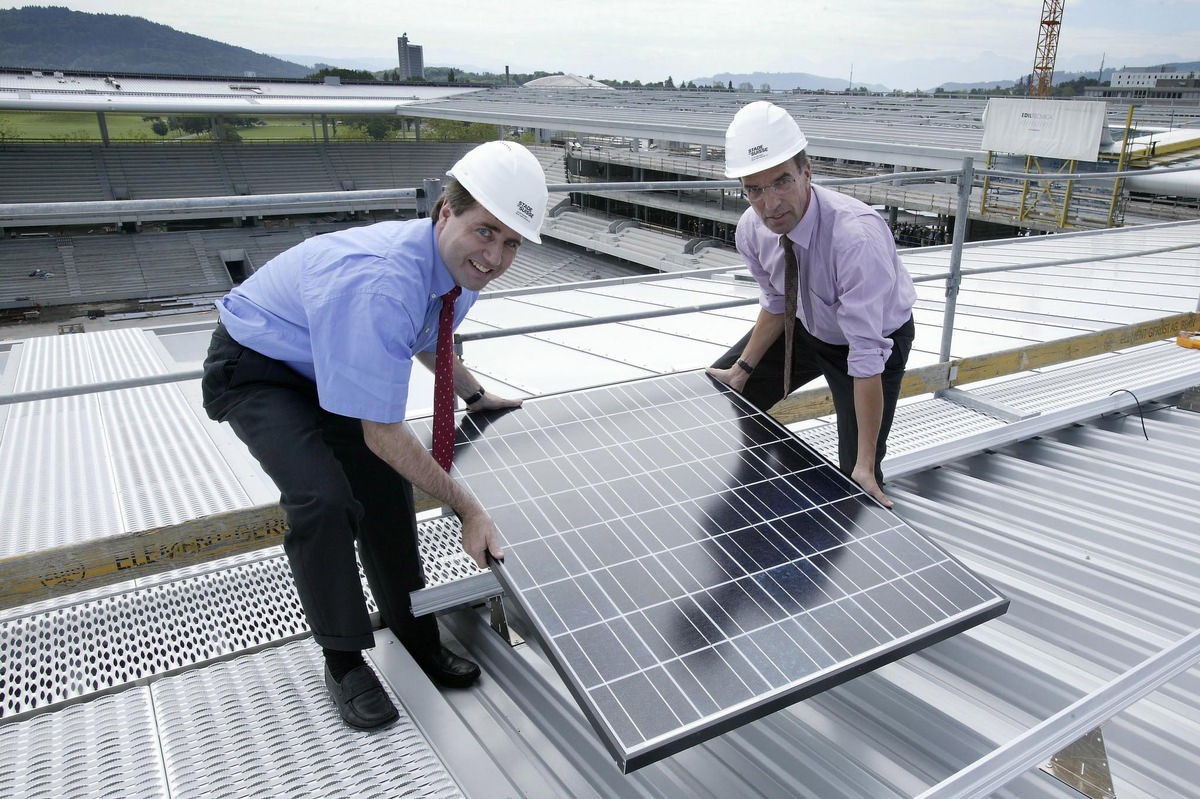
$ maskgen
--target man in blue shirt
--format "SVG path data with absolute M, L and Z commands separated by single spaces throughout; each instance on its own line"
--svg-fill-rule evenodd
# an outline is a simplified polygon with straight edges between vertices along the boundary
M 509 268 L 524 237 L 540 243 L 539 230 L 547 202 L 545 175 L 533 154 L 516 143 L 496 141 L 476 147 L 451 168 L 449 182 L 430 219 L 382 223 L 312 238 L 272 259 L 219 302 L 220 318 L 205 364 L 202 384 L 206 413 L 215 420 L 228 422 L 279 489 L 289 526 L 284 545 L 307 620 L 325 655 L 327 686 L 345 723 L 366 729 L 387 725 L 399 715 L 361 652 L 375 643 L 355 560 L 355 545 L 382 618 L 430 677 L 444 686 L 467 686 L 479 677 L 479 667 L 441 645 L 436 618 L 413 618 L 408 594 L 424 585 L 413 504 L 413 485 L 450 506 L 461 520 L 464 549 L 485 569 L 487 556 L 502 558 L 493 522 L 475 498 L 457 484 L 404 424 L 409 381 L 414 358 L 433 370 L 442 305 L 453 302 L 453 327 L 460 323 L 485 286 Z M 520 406 L 520 401 L 489 395 L 456 356 L 452 357 L 453 389 L 471 411 Z

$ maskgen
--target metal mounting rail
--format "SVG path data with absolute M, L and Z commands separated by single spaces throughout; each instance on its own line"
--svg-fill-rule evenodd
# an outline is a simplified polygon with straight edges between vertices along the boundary
M 282 208 L 293 213 L 301 213 L 315 209 L 339 208 L 345 210 L 361 210 L 365 203 L 424 200 L 424 190 L 413 188 L 279 194 L 244 195 L 186 198 L 0 204 L 0 223 L 7 225 L 18 223 L 27 225 L 85 217 L 111 218 L 119 222 L 130 222 L 166 218 L 188 218 L 226 215 L 230 213 L 259 211 Z
M 1200 630 L 1197 630 L 1111 681 L 1097 690 L 1083 697 L 1013 740 L 919 795 L 916 799 L 974 799 L 987 796 L 1043 761 L 1064 747 L 1200 662 Z
M 1108 413 L 1122 411 L 1136 406 L 1138 399 L 1127 393 L 1112 395 L 1006 424 L 988 431 L 888 459 L 888 478 L 896 478 L 990 449 L 1000 447 Z M 1168 396 L 1182 392 L 1196 385 L 1199 378 L 1195 370 L 1150 384 L 1139 386 L 1137 390 L 1143 400 Z

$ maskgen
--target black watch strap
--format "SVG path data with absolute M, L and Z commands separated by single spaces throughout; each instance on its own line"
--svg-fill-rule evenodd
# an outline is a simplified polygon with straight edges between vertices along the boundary
M 736 362 L 736 365 L 749 375 L 753 373 L 755 367 L 751 365 L 744 360 L 739 358 Z
M 486 393 L 484 388 L 480 386 L 479 390 L 464 400 L 465 405 L 471 405 L 482 399 Z

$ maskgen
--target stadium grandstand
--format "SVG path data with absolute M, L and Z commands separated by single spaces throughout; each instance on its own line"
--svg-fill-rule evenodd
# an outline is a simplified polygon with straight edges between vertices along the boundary
M 872 203 L 911 244 L 901 255 L 918 284 L 917 342 L 884 469 L 897 514 L 1011 599 L 1008 614 L 626 775 L 616 766 L 535 637 L 525 636 L 493 575 L 477 570 L 459 549 L 457 521 L 426 501 L 419 520 L 428 588 L 414 594 L 414 608 L 441 615 L 449 644 L 481 663 L 485 677 L 468 691 L 437 689 L 383 626 L 369 655 L 402 712 L 397 725 L 366 735 L 345 728 L 324 692 L 320 651 L 309 636 L 281 547 L 278 493 L 231 432 L 203 416 L 197 374 L 215 319 L 212 301 L 286 247 L 331 230 L 424 214 L 447 168 L 471 145 L 419 137 L 421 119 L 495 124 L 498 138 L 522 131 L 545 168 L 553 196 L 541 247 L 527 246 L 460 327 L 464 356 L 489 390 L 535 399 L 701 369 L 741 336 L 757 312 L 757 291 L 730 241 L 745 200 L 723 173 L 723 132 L 737 107 L 762 95 L 543 88 L 538 90 L 0 71 L 0 109 L 85 111 L 104 114 L 309 115 L 310 142 L 0 142 L 0 520 L 0 797 L 137 797 L 368 796 L 898 799 L 948 797 L 1189 799 L 1200 784 L 1200 562 L 1200 483 L 1193 462 L 1200 440 L 1200 355 L 1176 334 L 1200 328 L 1200 220 L 1188 192 L 1140 194 L 1118 179 L 1053 195 L 1050 178 L 970 177 L 963 160 L 1024 172 L 1026 159 L 983 151 L 983 100 L 783 94 L 771 97 L 802 121 L 820 180 Z M 827 393 L 817 386 L 777 405 L 772 414 L 827 458 L 837 452 Z M 337 141 L 338 118 L 381 113 L 417 121 L 398 142 Z M 1114 143 L 1167 126 L 1163 107 L 1110 104 L 1106 128 Z M 433 377 L 413 374 L 411 413 L 428 414 Z M 1170 125 L 1194 130 L 1200 113 L 1174 108 Z M 1024 200 L 1037 192 L 1071 201 L 1048 211 Z M 1160 157 L 1180 164 L 1195 156 L 1184 148 Z M 1100 158 L 1097 171 L 1131 165 L 1126 161 Z M 1146 148 L 1142 168 L 1166 164 Z

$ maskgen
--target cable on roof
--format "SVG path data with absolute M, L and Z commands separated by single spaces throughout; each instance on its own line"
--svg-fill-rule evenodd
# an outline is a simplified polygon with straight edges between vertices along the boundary
M 1145 427 L 1143 410 L 1140 401 L 1134 393 L 1130 390 L 1121 388 L 1110 392 L 1109 397 L 1119 392 L 1129 393 L 1133 397 L 1136 404 L 1139 418 L 1142 428 L 1144 437 L 1148 441 L 1150 440 Z

